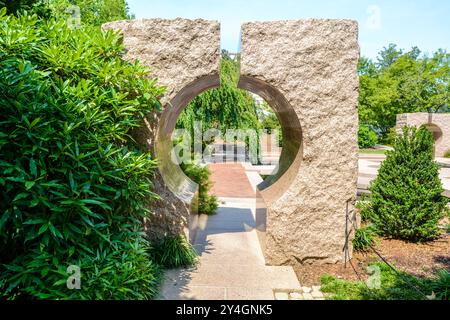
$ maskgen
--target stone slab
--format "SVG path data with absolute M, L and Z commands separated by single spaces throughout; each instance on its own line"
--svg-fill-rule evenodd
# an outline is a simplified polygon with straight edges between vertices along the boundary
M 280 160 L 280 168 L 287 164 L 283 157 L 291 157 L 291 165 L 278 180 L 260 192 L 268 205 L 265 244 L 266 262 L 272 265 L 323 263 L 335 263 L 344 261 L 343 247 L 345 243 L 345 222 L 346 208 L 353 214 L 357 191 L 357 171 L 358 151 L 357 140 L 358 118 L 357 112 L 359 79 L 357 72 L 357 64 L 359 59 L 358 26 L 355 21 L 310 19 L 306 20 L 259 22 L 246 23 L 242 26 L 241 65 L 240 87 L 259 94 L 269 102 L 279 115 L 285 136 L 283 150 Z M 301 124 L 301 134 L 299 138 L 294 118 Z M 300 149 L 289 148 L 300 143 Z M 294 150 L 299 153 L 292 156 Z

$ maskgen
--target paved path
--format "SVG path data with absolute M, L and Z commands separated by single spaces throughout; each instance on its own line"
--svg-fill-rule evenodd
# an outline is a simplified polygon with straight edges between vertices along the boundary
M 213 177 L 227 180 L 227 187 L 215 187 L 215 193 L 220 197 L 221 203 L 217 214 L 213 216 L 201 216 L 200 223 L 203 227 L 197 232 L 194 242 L 194 246 L 199 254 L 199 263 L 195 268 L 168 271 L 161 291 L 160 299 L 181 300 L 179 299 L 244 300 L 256 299 L 267 300 L 273 300 L 276 294 L 278 299 L 280 292 L 301 292 L 301 288 L 295 273 L 291 267 L 278 267 L 266 266 L 256 231 L 256 217 L 254 189 L 247 178 L 244 168 L 239 164 L 222 164 L 212 166 Z M 223 196 L 233 196 L 227 198 Z
M 211 179 L 214 184 L 211 193 L 219 197 L 240 198 L 255 198 L 255 192 L 248 179 L 244 168 L 241 163 L 222 163 L 220 164 L 208 164 L 211 174 Z

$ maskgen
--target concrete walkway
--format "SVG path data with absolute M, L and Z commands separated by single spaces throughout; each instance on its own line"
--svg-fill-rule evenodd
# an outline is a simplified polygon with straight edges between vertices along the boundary
M 161 292 L 160 299 L 178 300 L 182 299 L 215 300 L 251 300 L 255 299 L 268 300 L 274 300 L 276 292 L 283 291 L 290 292 L 302 290 L 292 267 L 278 267 L 266 266 L 255 228 L 256 201 L 254 195 L 254 189 L 247 178 L 244 168 L 239 164 L 230 164 L 229 171 L 222 163 L 212 175 L 216 177 L 226 174 L 230 188 L 215 188 L 215 192 L 220 198 L 221 203 L 216 215 L 210 216 L 201 216 L 200 221 L 201 228 L 197 233 L 193 244 L 199 255 L 199 264 L 191 269 L 173 270 L 167 271 Z M 241 186 L 246 194 L 253 194 L 253 198 L 244 198 Z M 232 196 L 224 199 L 223 195 Z

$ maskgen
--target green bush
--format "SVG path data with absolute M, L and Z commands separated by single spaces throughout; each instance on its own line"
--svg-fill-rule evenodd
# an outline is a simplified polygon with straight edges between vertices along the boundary
M 197 260 L 197 253 L 190 243 L 186 239 L 184 236 L 178 236 L 176 237 L 167 237 L 158 242 L 153 244 L 152 248 L 151 253 L 153 260 L 165 268 L 172 268 L 187 267 L 191 266 L 195 264 Z
M 360 228 L 355 231 L 355 237 L 353 241 L 353 247 L 355 251 L 362 251 L 362 252 L 366 251 L 372 246 L 375 244 L 375 234 L 376 234 L 373 228 L 369 226 L 369 227 Z
M 371 201 L 370 194 L 362 194 L 359 199 L 356 203 L 355 207 L 359 210 L 362 222 L 370 222 L 370 215 Z
M 34 13 L 43 18 L 55 17 L 62 19 L 67 19 L 75 12 L 70 12 L 70 8 L 78 5 L 80 22 L 84 24 L 99 26 L 106 22 L 111 21 L 130 19 L 133 16 L 128 13 L 128 7 L 125 0 L 13 0 L 0 0 L 0 7 L 6 7 L 8 14 L 16 14 L 21 12 L 24 10 Z
M 378 141 L 378 139 L 377 135 L 369 126 L 365 125 L 360 125 L 358 132 L 358 142 L 359 148 L 363 149 L 366 148 L 370 148 L 376 145 Z
M 150 298 L 154 293 L 154 285 L 158 277 L 158 270 L 149 259 L 148 246 L 143 239 L 142 220 L 149 212 L 146 208 L 155 195 L 151 191 L 152 172 L 156 164 L 149 154 L 141 152 L 130 136 L 130 130 L 138 126 L 144 115 L 159 108 L 159 103 L 155 97 L 163 93 L 153 80 L 145 80 L 149 72 L 137 63 L 127 63 L 120 58 L 124 50 L 119 36 L 111 32 L 103 33 L 96 28 L 69 29 L 64 22 L 38 20 L 35 16 L 6 16 L 3 9 L 0 14 L 0 280 L 0 297 L 11 299 L 16 298 L 82 299 L 87 298 Z M 66 288 L 67 268 L 71 265 L 81 266 L 81 290 L 70 290 Z
M 438 236 L 438 221 L 443 217 L 448 199 L 441 195 L 444 190 L 439 175 L 439 165 L 433 161 L 433 136 L 425 129 L 418 129 L 407 126 L 396 140 L 394 146 L 394 151 L 388 151 L 386 160 L 382 163 L 378 176 L 371 186 L 370 220 L 374 223 L 378 233 L 382 235 L 394 238 L 416 241 L 428 240 Z
M 182 168 L 186 175 L 196 183 L 198 184 L 198 213 L 201 214 L 211 215 L 215 213 L 218 207 L 218 202 L 216 196 L 209 193 L 212 187 L 212 183 L 210 179 L 210 172 L 207 166 L 203 166 L 193 161 L 186 164 L 182 164 Z

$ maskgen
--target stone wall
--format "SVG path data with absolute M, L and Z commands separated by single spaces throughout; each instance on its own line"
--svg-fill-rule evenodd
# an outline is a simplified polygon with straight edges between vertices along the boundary
M 401 114 L 397 115 L 397 133 L 400 133 L 403 127 L 407 125 L 410 126 L 420 127 L 423 126 L 427 127 L 433 134 L 435 139 L 435 157 L 443 157 L 446 152 L 450 150 L 450 114 L 440 113 L 409 113 L 407 114 Z

